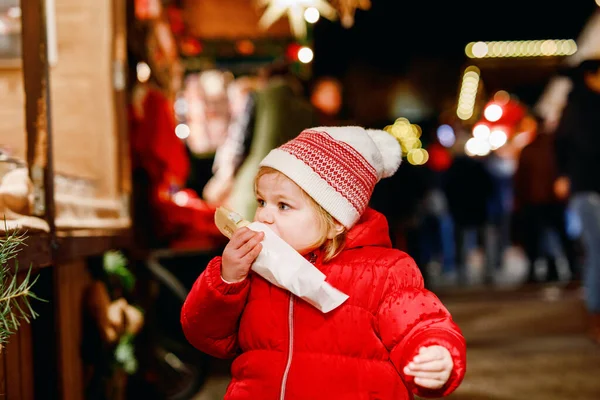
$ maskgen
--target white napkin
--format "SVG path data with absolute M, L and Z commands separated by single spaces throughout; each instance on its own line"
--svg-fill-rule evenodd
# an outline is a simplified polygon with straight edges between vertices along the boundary
M 331 311 L 343 303 L 349 296 L 335 288 L 325 281 L 326 276 L 277 235 L 265 224 L 258 222 L 254 222 L 247 226 L 252 230 L 264 232 L 265 236 L 262 242 L 263 248 L 251 268 L 255 272 L 268 281 L 277 286 L 285 289 L 309 303 L 324 313 Z

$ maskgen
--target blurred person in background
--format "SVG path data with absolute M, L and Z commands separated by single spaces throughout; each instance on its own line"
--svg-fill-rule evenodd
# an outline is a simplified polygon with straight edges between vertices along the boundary
M 425 253 L 421 245 L 423 213 L 423 202 L 431 184 L 430 173 L 425 167 L 413 165 L 407 162 L 402 162 L 395 175 L 386 180 L 382 180 L 375 188 L 371 199 L 370 206 L 385 215 L 388 220 L 388 228 L 393 247 L 407 252 L 412 255 L 421 271 L 426 286 L 429 286 L 430 278 L 426 266 L 427 262 Z
M 426 147 L 429 154 L 429 161 L 422 167 L 429 171 L 428 190 L 423 200 L 423 217 L 421 227 L 422 234 L 420 239 L 423 257 L 424 267 L 428 269 L 428 276 L 439 284 L 443 284 L 445 279 L 454 277 L 456 273 L 455 263 L 454 228 L 454 223 L 450 214 L 446 197 L 443 188 L 444 175 L 452 164 L 453 160 L 450 151 L 436 140 Z M 435 269 L 437 262 L 441 268 Z
M 235 79 L 227 88 L 230 112 L 230 121 L 226 138 L 223 144 L 217 149 L 212 167 L 213 175 L 204 187 L 203 192 L 203 198 L 211 204 L 220 205 L 227 201 L 232 189 L 235 175 L 247 154 L 249 149 L 249 140 L 252 136 L 255 120 L 256 92 L 258 88 L 258 81 L 256 77 L 250 76 L 242 76 Z
M 528 271 L 526 283 L 533 283 L 537 282 L 535 265 L 542 255 L 546 261 L 546 275 L 544 280 L 548 282 L 560 280 L 556 262 L 557 252 L 549 241 L 551 232 L 557 234 L 560 240 L 560 244 L 569 266 L 572 281 L 578 278 L 575 242 L 568 235 L 566 225 L 566 202 L 555 195 L 553 187 L 554 183 L 558 177 L 558 169 L 554 149 L 554 139 L 541 117 L 534 115 L 535 126 L 534 130 L 535 134 L 533 141 L 524 147 L 519 156 L 517 170 L 514 176 L 514 206 L 515 212 L 520 213 L 520 219 L 523 225 L 522 239 L 524 250 L 528 259 Z
M 316 110 L 319 126 L 332 126 L 353 125 L 350 121 L 346 120 L 344 116 L 344 106 L 343 96 L 344 92 L 342 83 L 337 78 L 329 76 L 324 76 L 316 79 L 311 88 L 310 97 L 310 101 Z
M 455 252 L 458 284 L 469 284 L 469 271 L 468 258 L 474 242 L 476 247 L 484 247 L 484 254 L 489 254 L 486 248 L 485 235 L 485 227 L 489 220 L 488 203 L 493 193 L 493 180 L 482 159 L 469 156 L 463 152 L 459 152 L 444 177 L 443 186 L 450 213 L 454 222 L 455 234 Z M 484 280 L 487 284 L 492 282 L 495 269 L 490 264 L 490 260 L 486 256 L 485 263 Z M 479 246 L 480 242 L 484 246 Z
M 251 109 L 246 111 L 253 115 L 246 131 L 246 137 L 243 142 L 245 148 L 242 152 L 245 156 L 236 171 L 230 196 L 227 201 L 227 205 L 247 219 L 252 219 L 257 206 L 254 194 L 254 177 L 258 169 L 259 162 L 273 149 L 290 140 L 303 130 L 317 125 L 317 117 L 314 109 L 304 94 L 302 83 L 292 72 L 288 62 L 275 61 L 258 71 L 258 88 L 255 93 L 254 102 Z
M 590 335 L 595 342 L 600 344 L 600 173 L 600 59 L 589 59 L 582 62 L 569 73 L 573 84 L 556 130 L 556 153 L 560 177 L 556 180 L 554 189 L 558 197 L 565 198 L 570 197 L 570 205 L 580 219 L 585 261 L 584 273 L 585 301 L 590 318 Z
M 513 208 L 513 201 L 514 193 L 513 180 L 517 162 L 514 157 L 509 157 L 501 152 L 493 151 L 486 158 L 485 165 L 490 174 L 493 184 L 493 189 L 488 204 L 488 223 L 486 229 L 486 236 L 488 245 L 486 249 L 491 268 L 495 268 L 494 273 L 502 269 L 504 262 L 504 256 L 506 251 L 511 245 L 511 223 Z
M 202 193 L 205 186 L 212 176 L 212 167 L 217 151 L 226 140 L 231 119 L 231 111 L 229 101 L 228 88 L 233 80 L 233 75 L 228 71 L 209 69 L 193 75 L 188 76 L 184 94 L 187 105 L 187 110 L 185 121 L 189 128 L 189 133 L 185 139 L 191 166 L 187 185 L 198 193 Z

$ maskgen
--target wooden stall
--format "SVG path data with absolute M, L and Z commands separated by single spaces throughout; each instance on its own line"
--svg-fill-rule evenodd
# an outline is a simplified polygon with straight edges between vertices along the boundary
M 125 100 L 126 58 L 125 0 L 0 0 L 0 12 L 13 27 L 0 38 L 0 169 L 0 214 L 6 218 L 6 226 L 0 227 L 0 232 L 18 230 L 27 233 L 26 245 L 17 258 L 23 275 L 31 265 L 36 278 L 34 293 L 48 302 L 33 302 L 32 306 L 39 315 L 31 324 L 24 323 L 0 354 L 0 396 L 9 399 L 83 399 L 85 375 L 81 356 L 83 292 L 91 280 L 87 267 L 88 259 L 102 255 L 106 250 L 127 248 L 130 243 L 130 174 L 126 128 Z
M 265 11 L 267 5 L 257 1 L 235 0 L 183 0 L 182 5 L 182 10 L 188 37 L 199 40 L 202 48 L 188 54 L 182 46 L 182 55 L 184 64 L 188 72 L 197 72 L 213 68 L 228 70 L 237 75 L 242 75 L 251 73 L 258 68 L 276 59 L 284 58 L 290 50 L 290 45 L 296 46 L 298 42 L 305 44 L 310 44 L 310 38 L 297 39 L 293 37 L 288 20 L 287 15 L 283 15 L 265 30 L 259 24 L 262 15 Z M 305 75 L 309 72 L 307 66 L 303 65 L 296 66 Z

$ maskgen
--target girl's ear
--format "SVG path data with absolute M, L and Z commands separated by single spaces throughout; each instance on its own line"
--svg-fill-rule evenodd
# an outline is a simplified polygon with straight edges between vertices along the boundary
M 333 239 L 340 234 L 344 232 L 345 228 L 342 224 L 336 221 L 335 220 L 334 225 L 334 226 L 330 228 L 327 234 L 327 239 L 331 240 L 332 239 Z

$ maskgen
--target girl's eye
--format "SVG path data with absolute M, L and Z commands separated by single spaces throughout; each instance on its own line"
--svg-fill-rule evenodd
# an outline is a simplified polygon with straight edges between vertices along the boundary
M 289 210 L 290 208 L 290 206 L 285 203 L 279 203 L 279 209 L 284 210 Z
M 257 199 L 258 206 L 260 207 L 264 207 L 265 203 L 265 201 L 261 199 Z

